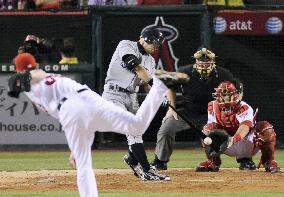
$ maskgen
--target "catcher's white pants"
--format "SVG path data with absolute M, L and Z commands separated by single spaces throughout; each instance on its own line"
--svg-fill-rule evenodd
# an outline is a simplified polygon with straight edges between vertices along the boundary
M 145 132 L 164 99 L 167 89 L 167 88 L 160 80 L 153 76 L 153 86 L 135 115 L 120 108 L 111 102 L 104 100 L 97 93 L 90 91 L 85 91 L 75 96 L 67 97 L 67 100 L 62 105 L 59 114 L 59 119 L 66 136 L 69 147 L 76 161 L 77 173 L 77 183 L 79 192 L 81 197 L 97 197 L 98 193 L 95 176 L 92 168 L 91 147 L 94 137 L 94 132 L 99 131 L 104 132 L 111 131 L 124 134 L 141 135 Z
M 253 132 L 250 132 L 245 138 L 238 142 L 233 145 L 225 151 L 225 153 L 226 155 L 236 157 L 237 159 L 242 158 L 248 158 L 253 156 L 260 150 L 256 147 L 255 151 L 254 149 L 253 151 L 254 145 L 253 140 L 254 136 Z

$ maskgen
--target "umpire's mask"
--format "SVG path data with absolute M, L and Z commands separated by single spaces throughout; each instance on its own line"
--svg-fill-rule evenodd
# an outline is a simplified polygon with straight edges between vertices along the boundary
M 212 72 L 215 68 L 216 67 L 215 62 L 215 54 L 206 48 L 202 48 L 202 49 L 197 51 L 194 55 L 193 57 L 196 59 L 196 63 L 194 65 L 194 69 L 200 74 L 200 78 L 203 79 L 208 79 L 208 78 Z

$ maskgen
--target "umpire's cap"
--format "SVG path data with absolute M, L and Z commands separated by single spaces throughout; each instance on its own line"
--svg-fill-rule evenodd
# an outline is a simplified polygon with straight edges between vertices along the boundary
M 141 37 L 143 37 L 146 43 L 147 42 L 149 44 L 157 44 L 162 45 L 164 40 L 164 36 L 163 36 L 162 32 L 159 31 L 158 28 L 150 27 L 152 28 L 148 28 L 144 29 L 142 33 L 141 32 Z

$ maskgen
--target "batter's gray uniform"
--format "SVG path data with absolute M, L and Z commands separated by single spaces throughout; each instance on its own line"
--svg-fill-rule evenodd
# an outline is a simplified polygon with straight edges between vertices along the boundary
M 145 52 L 144 49 L 139 48 L 139 43 L 127 40 L 122 40 L 118 45 L 113 55 L 108 69 L 104 87 L 103 98 L 112 102 L 124 109 L 135 114 L 139 107 L 137 97 L 137 93 L 139 89 L 139 86 L 146 83 L 137 77 L 136 73 L 127 70 L 125 65 L 122 59 L 123 56 L 128 54 L 135 55 L 148 72 L 153 75 L 155 71 L 155 61 L 153 57 Z M 130 146 L 136 143 L 143 143 L 142 136 L 135 136 L 127 135 L 128 145 Z

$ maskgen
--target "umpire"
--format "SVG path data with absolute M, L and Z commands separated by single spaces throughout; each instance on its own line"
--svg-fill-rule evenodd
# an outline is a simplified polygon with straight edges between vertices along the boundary
M 156 167 L 159 170 L 167 170 L 167 164 L 173 151 L 175 137 L 177 132 L 187 129 L 196 129 L 201 130 L 207 121 L 207 105 L 212 99 L 212 94 L 219 83 L 225 80 L 231 81 L 234 80 L 232 73 L 221 67 L 216 67 L 215 60 L 215 54 L 206 48 L 202 48 L 193 55 L 196 61 L 194 65 L 179 68 L 179 72 L 187 74 L 189 78 L 188 82 L 180 86 L 183 97 L 182 107 L 177 109 L 181 113 L 190 121 L 195 128 L 192 128 L 170 108 L 168 110 L 164 118 L 161 126 L 157 134 L 157 141 L 155 151 L 155 158 L 151 165 Z M 255 169 L 255 165 L 250 157 L 236 160 L 240 163 L 240 168 Z M 171 89 L 167 96 L 169 101 L 172 106 L 176 106 L 176 93 Z

